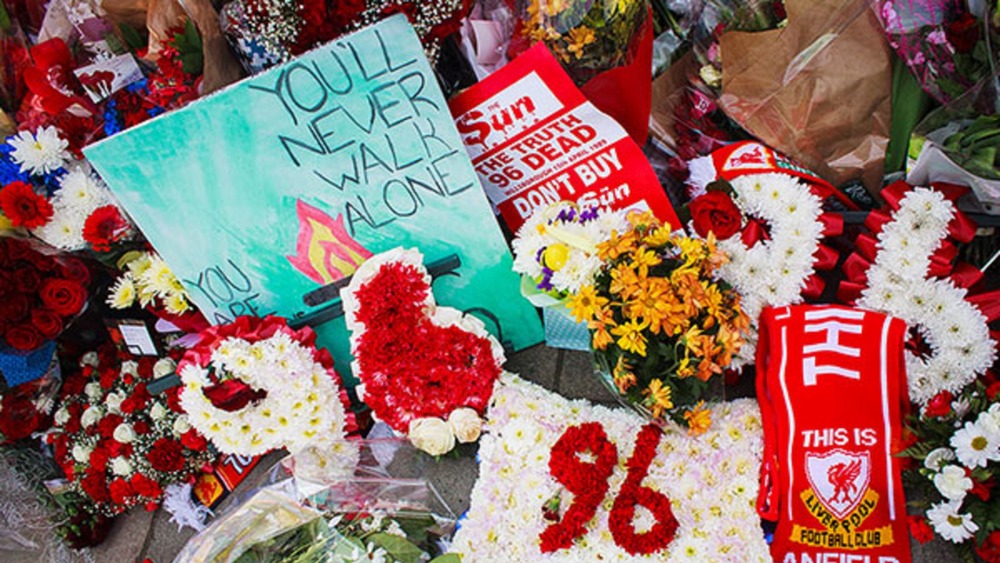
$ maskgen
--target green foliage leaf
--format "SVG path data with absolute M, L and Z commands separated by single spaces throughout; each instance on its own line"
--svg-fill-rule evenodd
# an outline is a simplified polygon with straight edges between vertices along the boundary
M 922 88 L 901 59 L 894 58 L 891 92 L 891 120 L 889 140 L 885 160 L 885 169 L 886 173 L 896 172 L 904 169 L 910 136 L 918 122 L 925 116 L 931 105 L 931 99 Z
M 145 41 L 137 30 L 125 23 L 120 23 L 119 28 L 122 38 L 125 42 L 129 50 L 133 52 L 137 51 L 145 46 Z
M 407 539 L 395 535 L 380 532 L 373 534 L 367 538 L 370 542 L 383 549 L 396 560 L 402 563 L 417 563 L 422 553 L 421 549 Z
M 180 58 L 184 72 L 194 75 L 200 75 L 203 71 L 203 62 L 202 41 L 195 26 L 191 20 L 186 21 L 183 32 L 174 35 L 174 45 L 180 54 Z
M 446 553 L 431 560 L 429 563 L 461 563 L 462 559 L 458 554 L 452 553 Z

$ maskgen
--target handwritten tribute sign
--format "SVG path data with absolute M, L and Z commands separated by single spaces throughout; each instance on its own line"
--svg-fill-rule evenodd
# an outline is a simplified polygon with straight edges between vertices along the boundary
M 443 304 L 478 314 L 495 334 L 519 349 L 541 341 L 542 331 L 533 307 L 519 296 L 519 279 L 511 272 L 511 259 L 417 37 L 403 16 L 397 16 L 318 48 L 293 61 L 237 83 L 223 91 L 89 147 L 86 154 L 154 246 L 169 263 L 206 316 L 217 324 L 241 314 L 261 315 L 275 313 L 292 318 L 316 311 L 302 300 L 311 291 L 349 276 L 365 259 L 390 247 L 419 247 L 429 262 L 444 261 L 457 265 L 435 281 L 434 290 Z M 317 327 L 321 344 L 330 348 L 341 371 L 348 371 L 350 353 L 342 318 Z
M 620 125 L 587 100 L 544 45 L 539 43 L 499 70 L 451 100 L 450 106 L 463 141 L 490 199 L 512 231 L 516 231 L 534 212 L 561 200 L 571 200 L 582 206 L 612 209 L 649 209 L 662 220 L 679 229 L 680 223 L 654 172 L 639 148 Z

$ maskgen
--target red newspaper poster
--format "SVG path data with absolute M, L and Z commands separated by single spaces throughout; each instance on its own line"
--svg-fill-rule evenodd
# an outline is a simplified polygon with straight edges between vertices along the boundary
M 505 66 L 451 100 L 450 108 L 475 169 L 488 196 L 513 233 L 536 211 L 560 200 L 574 201 L 581 206 L 620 209 L 650 210 L 660 219 L 679 229 L 680 224 L 674 211 L 645 156 L 620 125 L 586 99 L 544 45 L 539 43 Z

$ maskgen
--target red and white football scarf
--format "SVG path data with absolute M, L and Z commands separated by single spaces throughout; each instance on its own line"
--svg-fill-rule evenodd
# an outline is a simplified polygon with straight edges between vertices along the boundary
M 911 561 L 905 505 L 900 477 L 900 460 L 892 456 L 891 445 L 899 441 L 908 404 L 903 345 L 907 327 L 902 320 L 879 313 L 840 306 L 799 305 L 765 309 L 761 316 L 757 363 L 757 392 L 762 414 L 765 443 L 758 511 L 764 519 L 778 522 L 771 549 L 774 560 L 781 563 L 817 561 L 843 563 L 907 563 Z

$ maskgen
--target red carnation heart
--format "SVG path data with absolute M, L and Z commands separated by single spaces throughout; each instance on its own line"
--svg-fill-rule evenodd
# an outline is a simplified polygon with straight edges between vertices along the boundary
M 467 407 L 483 413 L 491 396 L 494 383 L 500 374 L 503 358 L 496 343 L 486 334 L 479 321 L 446 307 L 437 307 L 429 285 L 430 279 L 422 263 L 422 255 L 414 250 L 395 250 L 373 257 L 359 268 L 347 290 L 354 298 L 345 300 L 345 312 L 352 335 L 352 347 L 358 366 L 357 375 L 365 385 L 365 400 L 377 416 L 398 431 L 407 432 L 411 421 L 423 417 L 447 418 L 454 409 Z M 480 335 L 469 331 L 477 323 Z

